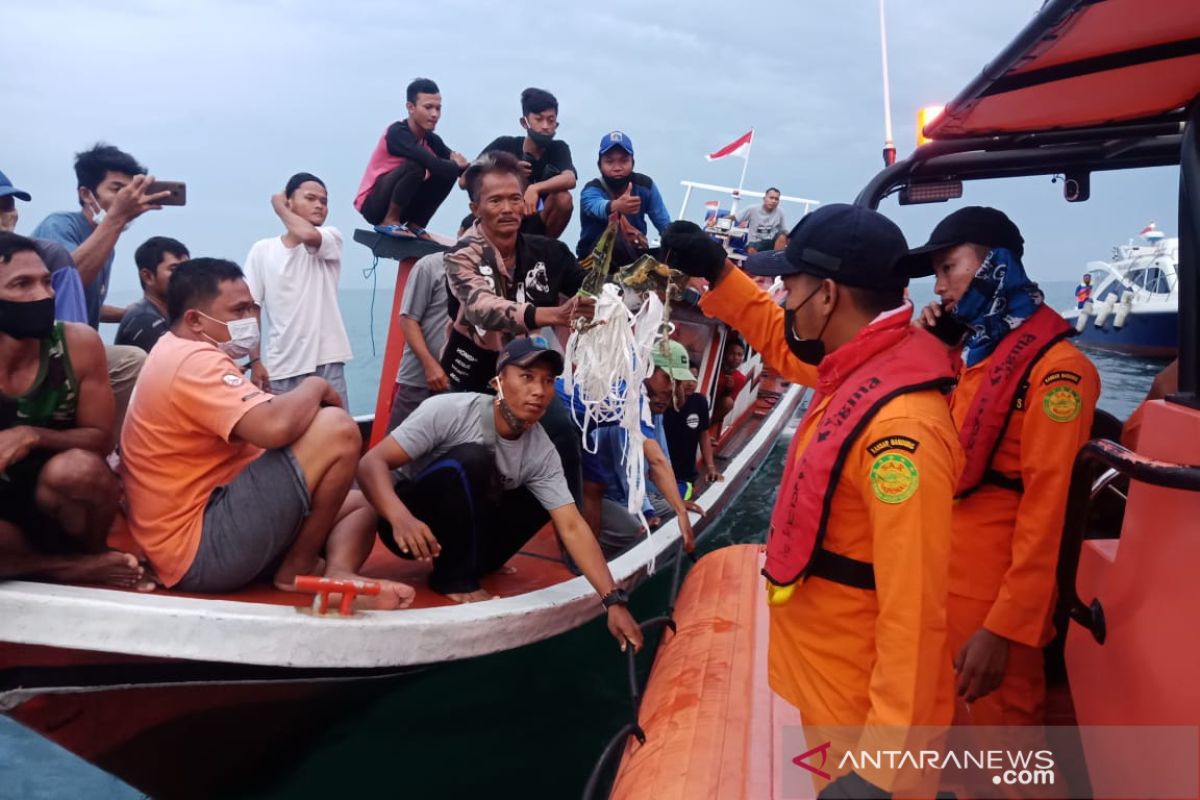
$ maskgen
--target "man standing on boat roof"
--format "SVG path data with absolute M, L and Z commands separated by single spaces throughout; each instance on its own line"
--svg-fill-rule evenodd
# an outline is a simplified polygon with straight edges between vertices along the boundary
M 464 175 L 472 213 L 478 220 L 445 256 L 444 263 L 450 295 L 450 315 L 454 321 L 441 359 L 452 391 L 488 392 L 495 375 L 498 352 L 512 338 L 535 335 L 558 337 L 554 329 L 566 329 L 575 317 L 591 318 L 595 304 L 594 298 L 577 295 L 588 272 L 581 267 L 567 247 L 556 239 L 520 232 L 524 210 L 525 178 L 516 158 L 505 152 L 489 152 L 473 163 Z M 542 423 L 558 450 L 574 497 L 580 502 L 582 497 L 579 436 L 565 409 L 553 403 Z
M 520 231 L 559 238 L 570 221 L 574 208 L 571 192 L 576 186 L 576 172 L 567 143 L 554 137 L 558 128 L 558 101 L 549 91 L 530 87 L 521 93 L 522 116 L 520 122 L 525 131 L 525 136 L 500 136 L 480 151 L 480 155 L 493 151 L 507 152 L 517 158 L 528 182 L 524 197 L 524 215 Z
M 598 166 L 602 177 L 588 181 L 581 193 L 581 236 L 575 252 L 580 259 L 587 257 L 615 214 L 619 220 L 621 237 L 613 256 L 615 264 L 629 264 L 648 249 L 646 216 L 648 216 L 661 235 L 672 221 L 657 187 L 649 176 L 634 171 L 634 152 L 631 139 L 622 131 L 611 131 L 600 140 Z
M 928 243 L 912 252 L 911 276 L 936 275 L 935 291 L 941 299 L 924 308 L 919 323 L 950 340 L 963 361 L 950 406 L 967 462 L 955 491 L 948 622 L 959 696 L 967 702 L 972 722 L 984 725 L 1043 724 L 1045 683 L 1042 649 L 1053 637 L 1052 616 L 1056 598 L 1056 570 L 1068 491 L 1075 455 L 1089 436 L 1100 387 L 1099 373 L 1089 359 L 1066 339 L 1074 333 L 1069 323 L 1045 304 L 1041 290 L 1027 277 L 1022 261 L 1024 241 L 1016 225 L 999 210 L 971 206 L 952 213 L 934 228 Z
M 761 206 L 748 208 L 738 220 L 738 227 L 747 229 L 746 253 L 753 254 L 763 251 L 778 250 L 786 246 L 787 238 L 783 212 L 779 207 L 781 196 L 779 188 L 771 187 L 766 190 Z
M 354 206 L 379 233 L 390 236 L 429 238 L 424 228 L 445 199 L 468 162 L 460 153 L 450 150 L 434 131 L 442 114 L 442 100 L 438 86 L 428 78 L 417 78 L 408 85 L 406 92 L 407 118 L 391 124 L 380 138 L 370 157 L 354 201 Z
M 130 530 L 165 586 L 207 595 L 235 591 L 268 573 L 281 591 L 294 591 L 297 576 L 314 575 L 341 580 L 362 580 L 359 571 L 373 544 L 375 515 L 361 493 L 351 489 L 361 448 L 361 435 L 331 384 L 313 375 L 291 391 L 277 395 L 265 393 L 245 378 L 236 362 L 258 346 L 257 307 L 239 267 L 230 261 L 198 257 L 176 267 L 168 288 L 168 311 L 172 329 L 157 342 L 147 358 L 121 439 L 122 470 L 128 501 Z M 392 581 L 380 581 L 377 609 L 407 606 L 415 594 L 410 586 Z
M 380 538 L 399 557 L 434 561 L 429 587 L 461 603 L 491 599 L 479 579 L 499 569 L 548 522 L 552 523 L 570 555 L 601 597 L 608 612 L 608 627 L 624 649 L 628 641 L 638 650 L 643 642 L 639 627 L 625 607 L 627 597 L 616 586 L 593 533 L 573 501 L 554 448 L 539 422 L 549 407 L 558 405 L 554 379 L 564 368 L 561 354 L 520 337 L 504 347 L 492 382 L 498 394 L 460 393 L 431 396 L 402 424 L 363 457 L 358 470 L 359 483 L 381 517 Z M 392 470 L 401 470 L 401 479 L 395 483 Z
M 773 689 L 800 710 L 804 725 L 841 728 L 821 734 L 839 749 L 899 749 L 913 744 L 904 734 L 913 726 L 943 726 L 951 723 L 953 684 L 945 624 L 952 493 L 963 460 L 945 395 L 953 382 L 954 368 L 943 344 L 911 326 L 912 308 L 902 297 L 908 281 L 901 264 L 908 247 L 898 226 L 876 211 L 835 203 L 810 213 L 792 230 L 786 250 L 759 254 L 746 262 L 751 274 L 782 277 L 788 295 L 783 309 L 730 261 L 722 247 L 691 222 L 674 222 L 662 239 L 665 262 L 711 284 L 699 307 L 738 330 L 784 378 L 815 387 L 816 393 L 790 447 L 772 519 L 765 562 L 770 608 L 769 678 Z M 818 797 L 886 797 L 895 790 L 914 790 L 929 778 L 866 768 L 839 776 Z M 859 740 L 847 740 L 846 728 L 865 726 Z
M 0 577 L 94 583 L 152 589 L 134 555 L 107 550 L 106 537 L 118 509 L 119 484 L 104 460 L 114 441 L 114 399 L 108 380 L 104 348 L 97 333 L 84 324 L 55 321 L 54 295 L 49 272 L 32 239 L 0 231 Z

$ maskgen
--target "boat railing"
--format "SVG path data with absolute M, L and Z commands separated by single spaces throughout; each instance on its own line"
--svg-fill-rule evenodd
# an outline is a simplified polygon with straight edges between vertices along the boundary
M 1159 487 L 1200 493 L 1200 465 L 1185 465 L 1148 458 L 1107 439 L 1095 439 L 1086 443 L 1076 455 L 1069 492 L 1057 572 L 1059 591 L 1069 617 L 1090 632 L 1099 644 L 1103 644 L 1107 635 L 1103 606 L 1095 597 L 1086 605 L 1078 593 L 1076 582 L 1083 542 L 1087 535 L 1088 524 L 1093 503 L 1104 489 L 1119 477 Z M 1106 470 L 1098 478 L 1093 476 L 1100 467 Z

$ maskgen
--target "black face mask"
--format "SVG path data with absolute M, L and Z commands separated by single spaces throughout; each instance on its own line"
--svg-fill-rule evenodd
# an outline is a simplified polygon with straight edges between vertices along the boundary
M 41 300 L 20 302 L 0 299 L 0 332 L 16 339 L 40 339 L 48 337 L 53 329 L 55 318 L 54 298 L 46 298 Z
M 795 333 L 794 322 L 796 312 L 808 302 L 820 290 L 819 286 L 794 309 L 786 310 L 784 319 L 785 339 L 790 350 L 798 359 L 807 364 L 814 366 L 819 365 L 826 353 L 825 346 L 821 338 L 832 316 L 827 317 L 817 337 L 812 339 L 802 339 Z
M 603 181 L 607 186 L 613 196 L 618 196 L 624 193 L 633 178 L 629 175 L 620 178 L 608 177 L 603 177 Z
M 530 140 L 539 147 L 544 148 L 548 147 L 554 140 L 555 133 L 546 134 L 530 129 L 526 129 L 526 133 Z

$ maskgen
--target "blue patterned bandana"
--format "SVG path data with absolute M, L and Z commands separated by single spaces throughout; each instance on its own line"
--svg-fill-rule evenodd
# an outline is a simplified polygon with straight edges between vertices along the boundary
M 1043 302 L 1044 296 L 1036 284 L 1029 279 L 1019 258 L 1006 248 L 995 248 L 988 253 L 964 295 L 954 307 L 952 315 L 970 328 L 971 332 L 964 345 L 964 361 L 967 366 L 972 366 L 990 355 L 1003 338 L 1030 317 Z

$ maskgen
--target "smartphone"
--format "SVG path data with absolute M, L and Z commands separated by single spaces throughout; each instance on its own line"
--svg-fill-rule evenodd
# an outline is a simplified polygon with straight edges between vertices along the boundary
M 165 206 L 186 206 L 186 183 L 176 181 L 156 181 L 145 188 L 145 195 L 151 195 L 169 191 L 169 195 L 159 200 L 158 203 Z
M 956 319 L 949 313 L 944 310 L 934 326 L 929 332 L 948 345 L 953 346 L 959 345 L 969 330 L 968 326 Z

